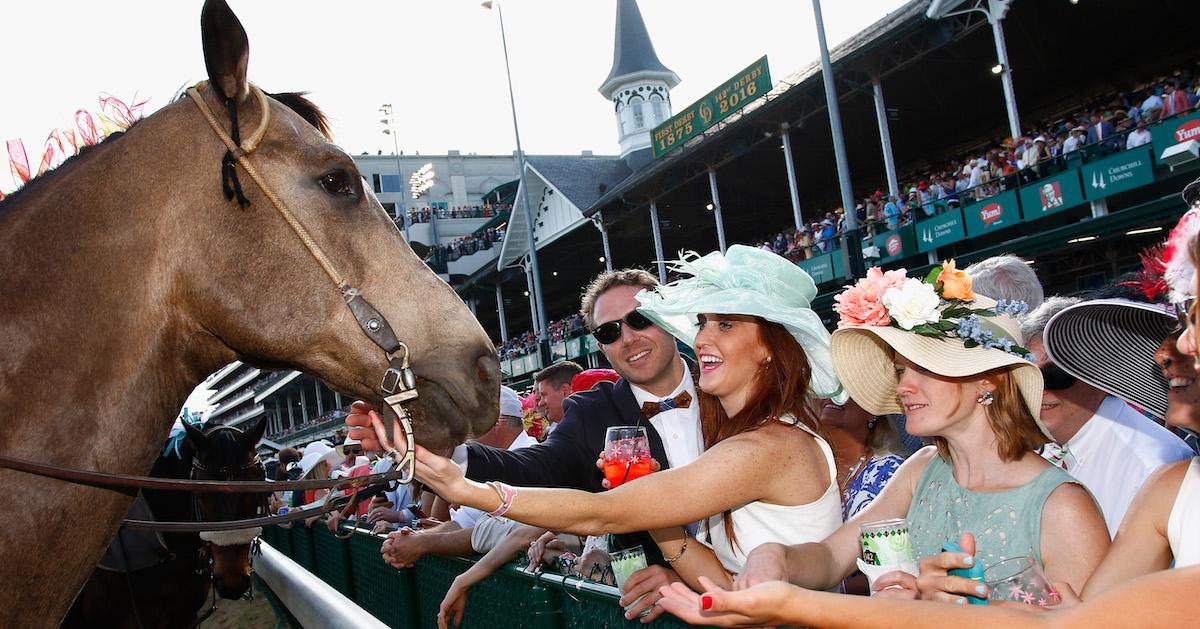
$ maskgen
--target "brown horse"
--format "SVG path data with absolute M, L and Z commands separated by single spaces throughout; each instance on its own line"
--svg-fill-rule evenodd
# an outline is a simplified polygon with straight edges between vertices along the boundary
M 0 205 L 0 454 L 126 475 L 148 473 L 181 403 L 203 377 L 236 358 L 259 366 L 303 369 L 348 395 L 382 403 L 377 387 L 388 363 L 382 351 L 363 334 L 339 292 L 260 189 L 241 173 L 249 207 L 241 208 L 223 195 L 221 169 L 226 149 L 193 102 L 185 97 L 28 185 Z M 297 111 L 274 99 L 256 100 L 247 81 L 248 41 L 240 24 L 224 2 L 208 1 L 201 14 L 201 32 L 209 81 L 200 94 L 227 134 L 232 103 L 239 127 L 254 130 L 269 112 L 269 127 L 249 159 L 346 277 L 383 313 L 409 348 L 420 396 L 413 409 L 417 438 L 431 448 L 444 447 L 495 424 L 499 371 L 495 348 L 462 301 L 415 256 L 362 179 L 350 157 L 311 123 L 324 121 L 316 109 L 290 98 Z M 0 606 L 8 626 L 49 626 L 59 623 L 131 504 L 128 496 L 0 469 L 0 512 L 6 515 L 0 531 Z

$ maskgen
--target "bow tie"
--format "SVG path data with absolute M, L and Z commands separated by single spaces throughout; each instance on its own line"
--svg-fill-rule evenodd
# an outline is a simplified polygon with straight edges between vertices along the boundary
M 672 398 L 668 398 L 658 402 L 644 402 L 641 409 L 646 418 L 649 419 L 662 412 L 668 411 L 677 408 L 689 408 L 693 397 L 686 390 Z

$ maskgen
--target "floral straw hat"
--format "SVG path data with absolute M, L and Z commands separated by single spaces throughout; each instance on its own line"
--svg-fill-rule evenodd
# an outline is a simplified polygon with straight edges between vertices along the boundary
M 947 377 L 966 377 L 1006 368 L 1015 381 L 1028 408 L 1044 435 L 1053 440 L 1039 418 L 1044 381 L 1031 353 L 1020 345 L 1022 340 L 1016 316 L 1028 310 L 1026 303 L 1004 300 L 998 302 L 972 291 L 970 277 L 951 260 L 933 269 L 924 279 L 908 277 L 904 269 L 885 272 L 876 266 L 868 271 L 867 276 L 836 297 L 835 311 L 840 314 L 839 329 L 832 334 L 831 347 L 836 373 L 856 403 L 875 415 L 904 414 L 896 392 L 897 380 L 894 369 L 894 354 L 901 355 L 933 373 Z
M 790 332 L 806 354 L 811 371 L 810 392 L 814 397 L 833 400 L 840 404 L 845 402 L 847 395 L 834 372 L 829 344 L 830 336 L 818 316 L 810 307 L 817 293 L 814 281 L 806 272 L 779 255 L 753 247 L 732 245 L 724 255 L 714 252 L 702 257 L 694 252 L 682 253 L 680 259 L 671 263 L 673 271 L 691 276 L 651 290 L 638 292 L 639 311 L 661 328 L 690 346 L 694 345 L 698 315 L 704 313 L 750 315 L 781 325 Z

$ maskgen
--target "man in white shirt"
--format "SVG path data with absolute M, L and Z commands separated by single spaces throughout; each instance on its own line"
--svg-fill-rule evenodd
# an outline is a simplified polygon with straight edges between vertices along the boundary
M 1036 355 L 1045 381 L 1040 417 L 1058 443 L 1047 446 L 1044 456 L 1079 480 L 1095 497 L 1103 514 L 1111 536 L 1115 535 L 1132 500 L 1150 475 L 1162 465 L 1191 457 L 1192 452 L 1182 440 L 1121 400 L 1078 380 L 1050 362 L 1044 350 L 1041 336 L 1047 322 L 1058 312 L 1082 300 L 1076 298 L 1052 297 L 1022 319 L 1022 336 L 1027 339 L 1025 346 Z
M 1136 127 L 1128 136 L 1126 144 L 1126 150 L 1150 144 L 1152 140 L 1152 135 L 1145 127 L 1144 121 L 1139 121 Z
M 1141 112 L 1143 119 L 1156 120 L 1161 117 L 1164 104 L 1163 99 L 1153 90 L 1149 90 L 1146 98 L 1142 103 L 1139 108 Z
M 1077 126 L 1072 129 L 1068 138 L 1063 143 L 1061 153 L 1065 155 L 1080 148 L 1086 144 L 1086 128 L 1082 126 Z

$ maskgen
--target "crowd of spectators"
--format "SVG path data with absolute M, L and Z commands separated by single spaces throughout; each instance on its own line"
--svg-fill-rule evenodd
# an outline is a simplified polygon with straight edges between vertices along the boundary
M 510 211 L 512 207 L 508 204 L 493 205 L 489 204 L 475 206 L 464 206 L 449 208 L 434 208 L 426 207 L 409 210 L 409 220 L 411 224 L 430 222 L 431 218 L 435 217 L 440 220 L 447 219 L 460 219 L 491 218 Z
M 1188 114 L 1200 108 L 1200 80 L 1180 71 L 1171 76 L 1082 105 L 1071 114 L 1036 124 L 1025 134 L 1015 139 L 1010 137 L 949 161 L 938 167 L 915 172 L 901 183 L 899 194 L 891 195 L 878 190 L 859 199 L 854 210 L 865 236 L 869 237 L 957 207 L 996 195 L 1064 170 L 1072 159 L 1109 154 L 1150 144 L 1149 127 L 1171 117 Z M 755 244 L 796 262 L 838 249 L 845 226 L 844 208 L 837 208 L 798 230 L 793 226 Z
M 548 338 L 551 343 L 556 343 L 587 334 L 587 329 L 580 314 L 576 313 L 568 317 L 552 322 L 547 329 Z M 511 337 L 509 341 L 499 346 L 498 352 L 502 360 L 528 354 L 537 351 L 538 335 L 530 330 L 520 335 Z
M 426 263 L 437 271 L 445 272 L 445 265 L 462 257 L 471 255 L 479 251 L 489 250 L 503 239 L 505 234 L 504 226 L 486 229 L 477 236 L 472 233 L 459 238 L 446 245 L 435 245 L 431 247 L 425 259 Z

